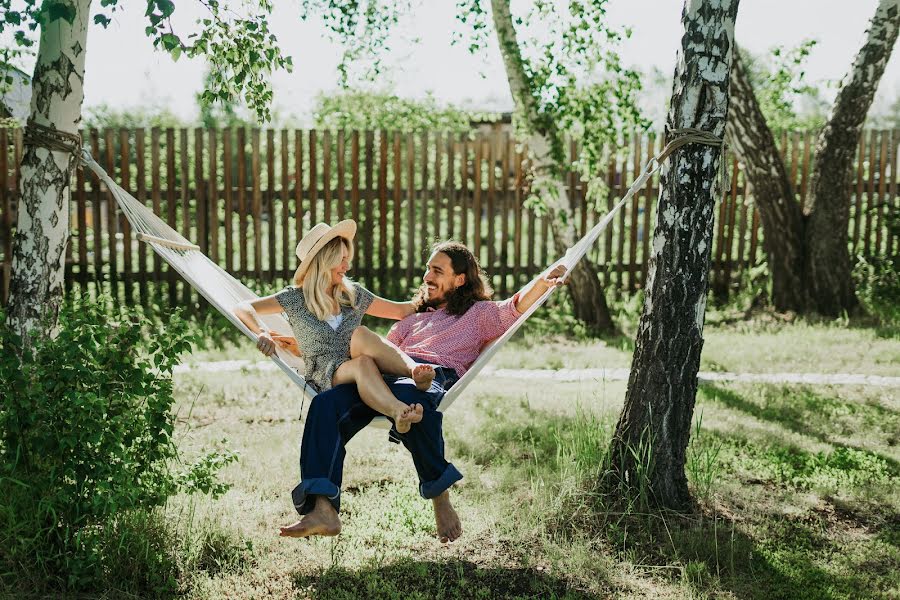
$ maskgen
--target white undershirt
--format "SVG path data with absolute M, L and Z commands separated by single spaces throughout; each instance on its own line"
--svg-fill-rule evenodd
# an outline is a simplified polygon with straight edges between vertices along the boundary
M 339 327 L 343 320 L 343 313 L 339 313 L 336 315 L 331 315 L 326 318 L 326 322 L 331 326 L 333 330 L 337 331 L 338 327 Z

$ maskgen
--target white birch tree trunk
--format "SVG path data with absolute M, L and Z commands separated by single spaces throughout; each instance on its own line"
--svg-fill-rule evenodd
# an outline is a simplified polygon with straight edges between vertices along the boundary
M 606 484 L 622 485 L 630 492 L 650 491 L 650 501 L 662 507 L 683 510 L 691 503 L 684 467 L 698 380 L 712 243 L 715 200 L 719 195 L 717 174 L 723 148 L 694 143 L 677 150 L 661 167 L 660 192 L 644 306 L 639 325 L 626 399 L 611 446 L 611 469 Z M 730 72 L 734 51 L 734 26 L 739 0 L 687 0 L 681 17 L 685 29 L 678 57 L 672 97 L 666 128 L 666 142 L 671 141 L 673 129 L 696 128 L 723 138 L 727 113 Z
M 64 288 L 65 251 L 69 236 L 70 154 L 26 143 L 20 168 L 19 197 L 8 307 L 8 324 L 29 344 L 29 339 L 55 334 Z M 90 0 L 69 0 L 75 14 L 72 23 L 60 18 L 41 28 L 38 56 L 32 80 L 33 90 L 30 121 L 72 134 L 77 134 L 81 116 L 86 46 L 90 7 Z
M 556 250 L 561 254 L 577 241 L 574 212 L 565 189 L 562 141 L 555 124 L 541 117 L 533 89 L 525 70 L 510 10 L 509 0 L 491 0 L 493 20 L 511 92 L 525 132 L 531 167 L 532 191 L 540 197 L 547 207 Z M 612 333 L 615 329 L 595 265 L 586 257 L 579 262 L 570 275 L 575 317 L 597 330 Z

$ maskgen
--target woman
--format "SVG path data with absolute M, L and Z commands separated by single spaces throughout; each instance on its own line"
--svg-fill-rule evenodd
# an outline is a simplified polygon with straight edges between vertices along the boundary
M 411 377 L 419 389 L 428 390 L 435 375 L 432 365 L 418 363 L 389 342 L 359 324 L 363 315 L 399 320 L 415 311 L 411 302 L 392 302 L 376 296 L 345 276 L 352 258 L 356 223 L 346 219 L 333 227 L 321 222 L 308 232 L 295 251 L 300 262 L 293 279 L 294 285 L 276 294 L 238 305 L 234 312 L 248 328 L 259 335 L 257 346 L 267 355 L 272 355 L 277 345 L 304 357 L 306 381 L 321 393 L 339 384 L 356 383 L 363 400 L 368 406 L 392 419 L 399 433 L 406 433 L 412 424 L 421 421 L 424 410 L 420 404 L 408 405 L 396 399 L 382 378 L 381 373 Z M 284 312 L 287 316 L 297 342 L 268 330 L 255 316 Z

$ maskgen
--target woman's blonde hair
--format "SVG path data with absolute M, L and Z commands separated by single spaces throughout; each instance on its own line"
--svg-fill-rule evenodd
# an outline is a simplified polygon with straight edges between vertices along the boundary
M 344 247 L 348 250 L 350 261 L 353 256 L 353 242 L 342 237 L 337 237 L 327 243 L 312 257 L 310 265 L 303 277 L 294 279 L 294 284 L 302 289 L 308 310 L 319 319 L 325 321 L 327 317 L 332 316 L 335 304 L 339 306 L 353 306 L 355 302 L 355 292 L 351 280 L 345 276 L 339 285 L 334 286 L 332 293 L 328 295 L 328 289 L 331 284 L 331 270 L 339 265 L 342 261 Z

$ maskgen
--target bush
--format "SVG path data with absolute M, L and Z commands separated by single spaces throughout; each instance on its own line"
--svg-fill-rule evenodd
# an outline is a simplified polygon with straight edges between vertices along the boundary
M 900 326 L 900 279 L 900 255 L 890 257 L 867 257 L 859 256 L 854 272 L 857 296 L 861 304 L 866 311 L 887 326 Z
M 127 545 L 145 544 L 146 569 L 133 569 L 135 577 L 155 579 L 154 586 L 171 586 L 171 573 L 154 563 L 165 544 L 149 535 L 141 539 L 126 523 L 152 520 L 153 510 L 181 491 L 219 493 L 225 490 L 213 474 L 217 468 L 235 459 L 233 455 L 212 452 L 191 465 L 182 465 L 172 437 L 174 429 L 172 371 L 180 354 L 190 349 L 192 339 L 185 321 L 175 315 L 165 329 L 150 330 L 148 322 L 133 312 L 122 311 L 120 319 L 109 318 L 102 302 L 80 301 L 62 309 L 58 336 L 23 350 L 20 339 L 5 327 L 0 330 L 0 473 L 0 493 L 4 499 L 0 514 L 0 565 L 5 576 L 43 582 L 49 589 L 88 590 L 103 585 L 113 568 L 105 557 L 115 556 L 108 545 L 123 544 L 122 532 L 129 532 Z

